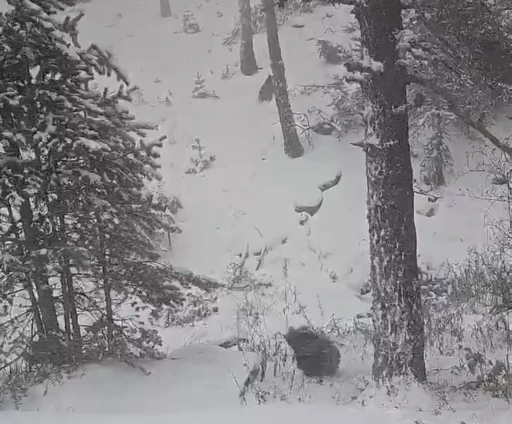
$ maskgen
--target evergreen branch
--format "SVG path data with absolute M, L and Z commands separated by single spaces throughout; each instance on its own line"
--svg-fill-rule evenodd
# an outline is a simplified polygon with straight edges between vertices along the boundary
M 479 133 L 496 147 L 512 158 L 512 147 L 502 142 L 499 138 L 489 131 L 485 125 L 481 122 L 472 120 L 469 115 L 460 109 L 457 105 L 457 101 L 448 91 L 448 90 L 436 84 L 434 81 L 414 75 L 408 75 L 408 79 L 409 83 L 413 83 L 421 86 L 444 99 L 448 105 L 448 110 L 458 117 L 464 123 L 475 130 Z

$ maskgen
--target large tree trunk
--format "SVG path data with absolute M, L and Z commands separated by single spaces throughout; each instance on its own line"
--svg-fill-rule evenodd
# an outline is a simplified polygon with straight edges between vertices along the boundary
M 401 0 L 366 0 L 365 6 L 355 6 L 355 12 L 361 28 L 362 46 L 373 65 L 366 70 L 372 75 L 366 84 L 362 84 L 365 94 L 370 103 L 367 116 L 366 151 L 366 161 L 371 270 L 370 277 L 373 294 L 374 354 L 373 376 L 379 382 L 398 377 L 414 376 L 418 381 L 426 381 L 426 372 L 424 358 L 424 325 L 417 264 L 417 243 L 414 216 L 413 174 L 410 156 L 406 92 L 407 82 L 405 71 L 398 63 L 396 34 L 403 29 Z M 379 63 L 383 65 L 379 70 Z
M 296 129 L 295 122 L 289 98 L 284 65 L 279 40 L 276 16 L 275 11 L 274 0 L 261 0 L 265 11 L 267 40 L 273 76 L 276 103 L 280 120 L 284 143 L 284 150 L 287 155 L 292 158 L 296 158 L 302 156 L 304 151 L 299 139 Z
M 160 7 L 161 17 L 165 18 L 173 16 L 172 15 L 172 14 L 169 0 L 160 0 Z
M 249 76 L 253 75 L 258 72 L 258 68 L 254 52 L 253 41 L 253 31 L 251 17 L 251 5 L 250 0 L 238 0 L 238 4 L 240 17 L 241 37 L 240 52 L 240 66 L 242 74 Z

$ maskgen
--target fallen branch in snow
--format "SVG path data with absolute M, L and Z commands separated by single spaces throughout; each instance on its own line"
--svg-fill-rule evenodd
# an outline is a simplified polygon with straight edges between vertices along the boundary
M 234 338 L 227 340 L 219 344 L 219 347 L 226 349 L 228 349 L 235 346 L 239 346 L 242 343 L 248 343 L 248 339 L 245 338 L 235 337 Z
M 442 197 L 440 196 L 434 195 L 429 192 L 426 191 L 419 188 L 416 188 L 412 191 L 416 194 L 420 195 L 427 196 L 432 203 L 433 203 L 440 199 Z M 431 199 L 433 200 L 430 200 Z
M 185 287 L 191 286 L 195 286 L 207 292 L 211 292 L 215 290 L 220 288 L 225 287 L 225 285 L 214 279 L 210 277 L 193 273 L 191 270 L 186 269 L 182 269 L 172 268 L 170 272 L 172 278 L 176 279 L 177 281 Z

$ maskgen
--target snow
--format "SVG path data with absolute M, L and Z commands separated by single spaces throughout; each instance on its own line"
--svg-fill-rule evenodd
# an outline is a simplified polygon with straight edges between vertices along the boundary
M 241 422 L 249 424 L 259 424 L 263 422 L 306 424 L 313 422 L 345 422 L 353 424 L 362 424 L 376 422 L 383 424 L 409 424 L 413 422 L 410 417 L 398 410 L 391 410 L 383 413 L 380 409 L 372 408 L 359 409 L 346 407 L 342 409 L 330 406 L 316 406 L 304 405 L 292 407 L 288 405 L 268 405 L 261 407 L 238 408 L 228 409 L 218 409 L 211 411 L 195 411 L 184 414 L 174 413 L 170 415 L 151 414 L 132 416 L 92 416 L 72 414 L 52 415 L 41 413 L 19 414 L 5 414 L 9 424 L 62 424 L 71 422 L 78 424 L 138 424 L 142 422 L 149 424 L 158 424 L 172 422 L 192 424 L 203 424 L 207 422 L 213 424 L 233 424 Z M 430 416 L 425 422 L 430 424 L 450 424 L 454 422 L 450 418 Z M 504 415 L 495 419 L 492 423 L 499 424 L 509 423 L 508 418 Z M 481 421 L 476 418 L 466 421 L 467 424 L 476 423 L 486 424 L 488 421 Z
M 254 77 L 245 77 L 238 72 L 238 44 L 223 47 L 222 40 L 232 29 L 239 9 L 235 0 L 171 0 L 172 18 L 160 19 L 157 0 L 92 0 L 75 9 L 87 12 L 79 26 L 82 46 L 95 42 L 113 53 L 131 81 L 139 87 L 132 110 L 138 121 L 158 123 L 155 138 L 166 134 L 161 161 L 164 190 L 179 197 L 184 207 L 176 216 L 183 233 L 174 236 L 170 261 L 180 267 L 224 281 L 228 264 L 239 261 L 248 252 L 247 267 L 258 279 L 272 283 L 271 290 L 251 301 L 264 312 L 264 333 L 286 332 L 286 326 L 304 324 L 305 316 L 290 305 L 292 297 L 315 325 L 326 325 L 333 315 L 353 324 L 353 316 L 369 312 L 370 298 L 359 294 L 369 273 L 364 152 L 350 144 L 361 140 L 361 133 L 352 133 L 340 139 L 313 134 L 313 146 L 305 144 L 305 157 L 294 160 L 285 157 L 275 104 L 257 102 L 258 91 L 270 70 L 264 33 L 255 36 L 256 57 L 262 70 Z M 359 360 L 365 347 L 355 344 L 343 349 L 341 377 L 322 386 L 310 384 L 294 395 L 294 405 L 240 406 L 238 391 L 256 358 L 212 345 L 237 335 L 245 323 L 240 321 L 240 308 L 248 302 L 245 293 L 221 291 L 218 302 L 219 312 L 195 325 L 161 330 L 168 359 L 143 365 L 151 374 L 113 362 L 90 365 L 58 386 L 37 386 L 21 404 L 21 412 L 0 412 L 0 422 L 14 424 L 58 424 L 71 421 L 80 424 L 128 424 L 174 422 L 198 423 L 271 422 L 308 423 L 321 420 L 352 423 L 379 422 L 383 424 L 414 423 L 509 423 L 512 416 L 502 404 L 489 400 L 472 403 L 456 402 L 455 412 L 432 413 L 439 403 L 435 396 L 409 391 L 409 402 L 383 406 L 372 401 L 336 407 L 334 403 L 346 403 L 357 391 L 357 377 L 370 374 L 369 359 Z M 428 217 L 430 205 L 424 196 L 417 195 L 416 203 L 420 267 L 434 270 L 446 261 L 463 261 L 470 246 L 482 246 L 488 241 L 488 224 L 498 217 L 502 207 L 474 197 L 487 184 L 482 174 L 466 172 L 472 153 L 482 149 L 482 143 L 458 137 L 449 142 L 456 171 L 435 206 L 435 215 Z M 295 17 L 279 30 L 290 91 L 299 86 L 332 83 L 334 74 L 344 75 L 344 66 L 327 66 L 318 58 L 315 39 L 324 38 L 349 46 L 350 38 L 341 28 L 353 19 L 344 7 L 318 7 L 313 13 Z M 217 160 L 199 174 L 185 174 L 195 153 L 191 148 L 196 137 Z M 295 112 L 305 113 L 312 105 L 323 107 L 329 100 L 323 96 L 295 94 L 291 100 Z M 206 79 L 206 89 L 219 95 L 219 100 L 191 98 L 197 71 Z M 182 33 L 182 15 L 187 9 L 193 12 L 202 30 L 195 34 Z M 320 210 L 303 224 L 295 206 L 312 206 L 321 202 Z M 509 133 L 511 124 L 503 119 L 495 130 L 500 136 Z M 234 73 L 232 79 L 220 79 L 227 64 Z M 322 192 L 324 185 L 341 175 L 340 183 Z M 267 251 L 261 267 L 257 270 L 258 256 Z M 256 403 L 251 394 L 247 395 L 248 403 Z M 371 64 L 376 71 L 381 65 Z

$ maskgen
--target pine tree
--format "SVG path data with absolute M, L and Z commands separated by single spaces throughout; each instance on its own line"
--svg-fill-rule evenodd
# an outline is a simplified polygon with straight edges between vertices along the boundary
M 146 181 L 158 178 L 157 149 L 163 144 L 161 139 L 149 143 L 142 140 L 154 126 L 138 123 L 122 103 L 130 97 L 122 85 L 117 92 L 96 92 L 87 88 L 95 74 L 115 74 L 124 84 L 128 82 L 119 68 L 109 61 L 109 54 L 94 46 L 86 50 L 71 47 L 70 39 L 76 36 L 76 20 L 65 20 L 72 34 L 68 36 L 42 10 L 19 1 L 14 9 L 2 16 L 0 39 L 0 122 L 4 131 L 0 153 L 0 201 L 2 265 L 4 272 L 0 281 L 2 312 L 10 315 L 11 326 L 3 325 L 1 363 L 9 363 L 20 355 L 34 362 L 52 362 L 58 364 L 110 354 L 133 362 L 133 347 L 143 356 L 158 355 L 159 338 L 155 331 L 147 329 L 137 322 L 122 322 L 117 312 L 127 299 L 158 312 L 176 308 L 183 299 L 180 289 L 171 283 L 177 275 L 169 266 L 160 262 L 159 231 L 172 231 L 174 227 L 169 199 L 155 196 L 146 188 Z M 85 313 L 95 320 L 86 328 L 79 316 Z M 63 317 L 64 332 L 58 320 Z M 28 331 L 33 323 L 36 331 Z
M 424 324 L 420 288 L 418 279 L 417 244 L 414 211 L 413 174 L 410 153 L 408 121 L 407 88 L 408 80 L 406 71 L 400 62 L 397 37 L 403 30 L 402 12 L 403 8 L 401 0 L 366 0 L 362 2 L 350 0 L 335 1 L 352 5 L 361 30 L 361 46 L 368 56 L 364 62 L 350 65 L 366 76 L 362 83 L 363 93 L 368 103 L 365 116 L 366 131 L 363 145 L 366 154 L 367 196 L 370 248 L 370 282 L 373 296 L 372 313 L 374 332 L 373 338 L 374 352 L 373 376 L 376 381 L 383 382 L 402 377 L 412 376 L 421 382 L 426 381 L 426 371 L 424 357 Z
M 14 6 L 24 3 L 27 5 L 31 4 L 38 7 L 43 11 L 48 14 L 53 14 L 64 10 L 68 7 L 74 6 L 78 4 L 80 0 L 7 0 L 8 3 Z

